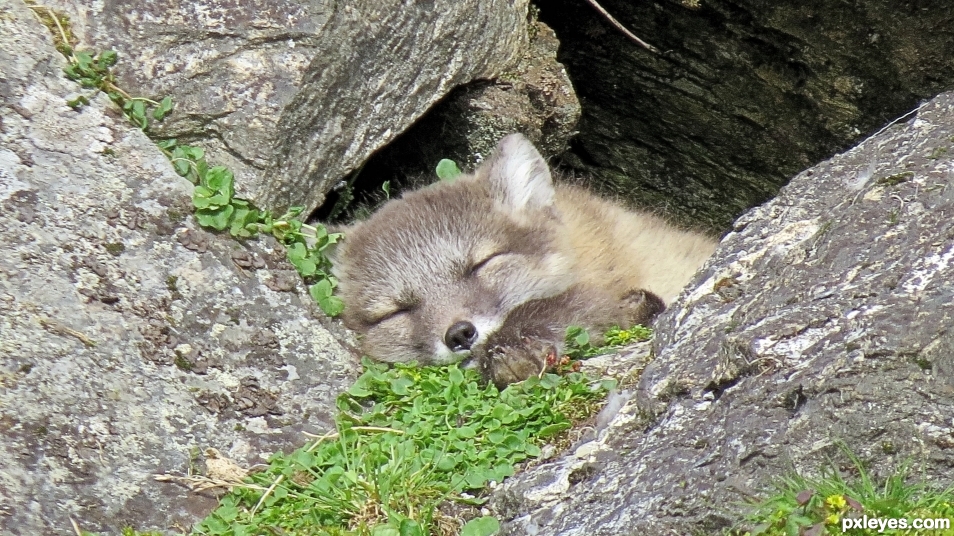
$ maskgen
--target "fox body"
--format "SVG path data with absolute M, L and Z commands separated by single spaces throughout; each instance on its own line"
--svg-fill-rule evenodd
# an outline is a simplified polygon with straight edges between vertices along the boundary
M 368 220 L 348 229 L 333 262 L 345 308 L 342 317 L 347 326 L 362 335 L 363 351 L 380 361 L 443 364 L 467 360 L 478 366 L 487 378 L 499 385 L 521 380 L 544 370 L 546 357 L 561 352 L 565 327 L 576 324 L 600 332 L 611 326 L 648 322 L 674 298 L 715 248 L 716 242 L 708 236 L 681 230 L 652 215 L 630 211 L 571 185 L 554 185 L 547 165 L 530 141 L 516 133 L 501 140 L 495 152 L 471 175 L 463 175 L 452 183 L 444 181 L 389 201 Z

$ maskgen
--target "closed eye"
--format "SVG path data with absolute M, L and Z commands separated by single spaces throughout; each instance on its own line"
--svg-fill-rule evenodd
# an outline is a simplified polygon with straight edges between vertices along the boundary
M 413 307 L 403 307 L 373 318 L 370 323 L 372 325 L 377 325 L 384 322 L 401 316 L 402 315 L 410 313 L 413 309 Z
M 487 256 L 480 261 L 475 263 L 468 271 L 467 275 L 469 276 L 474 274 L 485 266 L 492 260 L 496 258 L 508 254 L 505 252 L 498 252 Z

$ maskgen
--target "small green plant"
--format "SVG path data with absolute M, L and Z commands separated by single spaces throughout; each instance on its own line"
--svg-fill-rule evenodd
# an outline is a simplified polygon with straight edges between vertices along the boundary
M 436 173 L 440 180 L 451 183 L 455 181 L 462 173 L 457 164 L 453 160 L 447 159 L 441 159 L 436 168 Z
M 909 181 L 913 179 L 915 175 L 914 172 L 906 171 L 879 178 L 876 180 L 876 184 L 887 186 L 895 186 Z
M 782 478 L 776 488 L 775 494 L 753 505 L 744 530 L 731 531 L 732 535 L 793 536 L 808 534 L 816 536 L 842 534 L 860 536 L 874 533 L 901 535 L 954 535 L 954 527 L 943 530 L 916 530 L 910 527 L 879 530 L 855 527 L 854 520 L 865 516 L 882 520 L 945 519 L 954 522 L 954 488 L 938 490 L 921 483 L 909 483 L 909 470 L 903 465 L 880 484 L 876 484 L 860 460 L 843 448 L 852 461 L 854 477 L 847 480 L 833 463 L 823 470 L 818 478 L 807 478 L 796 474 Z
M 80 84 L 84 88 L 91 89 L 95 92 L 90 95 L 80 95 L 67 101 L 68 105 L 76 109 L 89 104 L 89 99 L 101 91 L 119 106 L 132 123 L 144 130 L 148 129 L 150 116 L 160 122 L 172 109 L 172 98 L 167 96 L 158 101 L 140 97 L 133 97 L 115 84 L 115 78 L 110 69 L 119 60 L 116 51 L 108 50 L 98 54 L 87 51 L 81 51 L 73 49 L 69 18 L 47 7 L 28 2 L 28 5 L 53 34 L 56 48 L 67 60 L 69 64 L 64 70 L 66 77 Z
M 331 274 L 331 264 L 326 251 L 340 240 L 341 233 L 328 233 L 325 227 L 307 225 L 299 219 L 303 207 L 293 207 L 277 218 L 268 211 L 257 208 L 249 201 L 235 197 L 233 173 L 223 166 L 210 167 L 201 148 L 178 144 L 175 139 L 167 139 L 156 143 L 170 159 L 176 172 L 195 184 L 192 198 L 197 221 L 202 225 L 220 231 L 228 230 L 231 235 L 239 239 L 251 238 L 261 233 L 270 234 L 287 246 L 287 258 L 309 284 L 309 293 L 328 316 L 337 316 L 343 309 L 343 302 L 333 294 L 337 281 Z
M 567 328 L 565 336 L 565 355 L 574 360 L 580 360 L 612 352 L 616 348 L 637 342 L 649 340 L 652 336 L 652 330 L 639 324 L 628 329 L 621 329 L 617 326 L 610 328 L 603 336 L 602 344 L 592 345 L 589 332 L 578 326 L 571 326 Z
M 172 110 L 172 98 L 167 96 L 158 101 L 140 97 L 133 97 L 115 85 L 114 77 L 109 68 L 115 64 L 118 58 L 116 51 L 105 51 L 97 55 L 86 52 L 69 50 L 70 65 L 64 69 L 67 78 L 77 82 L 83 87 L 106 93 L 109 98 L 119 105 L 133 124 L 145 131 L 148 127 L 150 118 L 160 121 Z M 81 95 L 67 102 L 72 108 L 77 109 L 89 103 L 89 97 Z
M 340 240 L 340 233 L 328 233 L 324 227 L 307 225 L 299 219 L 303 207 L 293 207 L 277 218 L 268 211 L 256 208 L 250 201 L 235 197 L 233 172 L 222 166 L 209 166 L 202 148 L 178 144 L 174 138 L 157 141 L 159 147 L 170 160 L 176 172 L 195 184 L 192 198 L 196 219 L 200 225 L 220 231 L 228 230 L 232 236 L 241 239 L 254 237 L 260 233 L 271 234 L 287 246 L 288 259 L 296 268 L 309 285 L 309 293 L 323 311 L 330 316 L 337 316 L 343 309 L 343 302 L 333 294 L 338 282 L 331 274 L 327 250 Z M 161 121 L 173 110 L 172 98 L 167 96 L 157 101 L 141 97 L 133 97 L 117 86 L 111 68 L 118 60 L 117 52 L 109 50 L 99 53 L 74 50 L 68 17 L 48 7 L 27 3 L 53 34 L 56 47 L 70 63 L 64 70 L 66 77 L 93 91 L 93 95 L 80 95 L 67 103 L 76 110 L 88 104 L 96 92 L 103 92 L 120 107 L 127 118 L 143 131 L 148 131 L 150 119 Z M 110 252 L 117 255 L 123 251 L 114 247 Z
M 222 536 L 263 533 L 380 536 L 388 535 L 489 536 L 499 528 L 496 518 L 484 516 L 466 522 L 443 513 L 439 506 L 449 501 L 473 506 L 483 501 L 463 493 L 478 493 L 490 481 L 499 482 L 514 473 L 516 464 L 540 454 L 540 444 L 571 427 L 567 414 L 579 414 L 578 408 L 602 399 L 614 381 L 597 381 L 578 373 L 561 376 L 549 374 L 498 390 L 492 385 L 482 385 L 475 370 L 404 365 L 388 366 L 365 361 L 365 373 L 338 400 L 337 430 L 288 455 L 274 455 L 267 470 L 249 477 L 247 486 L 237 489 L 223 500 L 216 511 L 196 527 L 196 534 Z
M 152 531 L 141 532 L 130 527 L 126 527 L 121 530 L 121 536 L 163 536 L 162 532 Z M 80 529 L 79 525 L 74 520 L 73 524 L 75 533 L 81 536 L 98 536 L 97 534 Z

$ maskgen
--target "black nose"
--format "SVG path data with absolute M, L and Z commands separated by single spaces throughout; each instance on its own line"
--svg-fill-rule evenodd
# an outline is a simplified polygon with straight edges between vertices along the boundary
M 445 334 L 444 341 L 447 347 L 452 351 L 456 352 L 470 349 L 478 335 L 476 327 L 470 321 L 460 321 L 455 323 L 449 328 Z

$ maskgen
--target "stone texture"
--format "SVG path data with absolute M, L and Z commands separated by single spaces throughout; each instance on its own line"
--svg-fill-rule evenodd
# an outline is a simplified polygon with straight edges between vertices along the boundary
M 75 32 L 88 47 L 117 49 L 122 60 L 117 67 L 124 85 L 146 95 L 173 95 L 178 106 L 162 133 L 206 146 L 212 160 L 235 169 L 242 194 L 271 210 L 302 204 L 308 211 L 318 206 L 329 189 L 375 151 L 386 145 L 456 86 L 503 73 L 522 55 L 527 39 L 527 0 L 444 0 L 425 2 L 364 0 L 357 2 L 258 0 L 251 3 L 204 0 L 189 2 L 53 0 L 47 4 L 72 15 Z
M 511 71 L 502 74 L 493 84 L 467 88 L 454 97 L 454 105 L 441 110 L 445 124 L 456 122 L 456 128 L 465 139 L 465 150 L 455 154 L 461 164 L 474 168 L 485 156 L 490 155 L 501 138 L 513 132 L 520 132 L 527 136 L 546 158 L 556 156 L 566 151 L 568 141 L 574 133 L 580 116 L 580 105 L 564 68 L 556 59 L 559 43 L 552 29 L 536 20 L 530 27 L 530 45 L 528 51 Z
M 774 196 L 781 185 L 801 170 L 843 150 L 934 95 L 954 87 L 954 16 L 947 0 L 900 3 L 891 0 L 786 2 L 765 2 L 754 0 L 658 0 L 654 1 L 600 0 L 600 4 L 629 29 L 661 51 L 656 55 L 640 47 L 607 23 L 588 3 L 575 0 L 539 0 L 540 18 L 555 30 L 562 44 L 559 59 L 567 68 L 583 105 L 580 133 L 565 164 L 584 175 L 593 176 L 606 191 L 667 214 L 683 222 L 723 233 L 743 211 Z
M 274 165 L 268 174 L 268 189 L 257 196 L 269 207 L 299 203 L 313 209 L 324 199 L 324 193 L 346 172 L 358 167 L 368 156 L 392 140 L 453 88 L 478 78 L 492 78 L 513 64 L 526 48 L 527 0 L 407 2 L 376 1 L 336 10 L 322 39 L 322 46 L 305 73 L 299 93 L 283 112 Z
M 509 519 L 504 534 L 588 535 L 716 533 L 737 520 L 739 502 L 770 489 L 778 477 L 794 469 L 811 475 L 829 460 L 848 462 L 838 445 L 843 443 L 879 476 L 911 460 L 914 473 L 942 488 L 949 487 L 954 466 L 954 218 L 954 93 L 946 93 L 927 103 L 912 120 L 888 128 L 850 150 L 797 175 L 775 199 L 741 217 L 685 294 L 657 321 L 656 358 L 644 371 L 634 395 L 596 441 L 579 447 L 574 453 L 509 480 L 495 496 L 494 507 Z
M 435 169 L 440 159 L 452 159 L 464 170 L 473 170 L 482 159 L 491 153 L 500 139 L 511 132 L 521 132 L 529 138 L 546 158 L 552 158 L 566 151 L 580 116 L 580 105 L 564 68 L 556 60 L 559 43 L 553 31 L 541 22 L 535 21 L 530 24 L 529 46 L 514 67 L 493 80 L 478 81 L 455 90 L 391 143 L 366 161 L 358 172 L 341 182 L 333 193 L 334 207 L 328 206 L 322 216 L 337 221 L 347 221 L 350 217 L 365 215 L 369 206 L 384 201 L 380 186 L 383 181 L 389 181 L 392 196 L 402 190 L 416 189 L 436 180 Z M 356 199 L 360 202 L 349 207 L 343 205 Z
M 246 466 L 262 462 L 268 454 L 303 444 L 302 432 L 331 428 L 336 394 L 352 383 L 358 369 L 355 357 L 328 332 L 279 245 L 265 240 L 242 243 L 197 229 L 191 217 L 190 184 L 177 176 L 154 144 L 125 121 L 103 95 L 77 113 L 65 104 L 78 87 L 61 76 L 65 61 L 53 48 L 49 33 L 20 1 L 0 4 L 0 533 L 13 535 L 72 534 L 71 517 L 85 530 L 117 533 L 125 525 L 166 530 L 189 526 L 215 506 L 214 496 L 193 494 L 178 485 L 153 481 L 154 473 L 187 474 L 194 465 L 201 469 L 201 450 L 210 447 Z
M 315 55 L 328 53 L 322 41 L 336 6 L 332 0 L 256 0 L 249 2 L 206 0 L 191 2 L 52 0 L 41 3 L 68 15 L 80 49 L 117 50 L 120 62 L 114 68 L 122 86 L 139 95 L 154 97 L 173 95 L 176 109 L 156 132 L 204 147 L 212 161 L 234 170 L 244 195 L 257 194 L 265 187 L 263 181 L 274 154 L 273 140 L 278 136 L 282 111 L 293 100 Z

